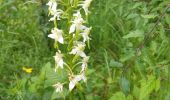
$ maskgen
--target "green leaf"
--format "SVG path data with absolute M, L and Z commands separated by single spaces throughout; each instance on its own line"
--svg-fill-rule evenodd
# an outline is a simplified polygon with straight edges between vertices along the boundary
M 158 91 L 160 88 L 160 79 L 158 78 L 155 82 L 155 91 Z
M 141 80 L 141 86 L 139 100 L 146 100 L 146 98 L 148 98 L 151 93 L 155 90 L 158 91 L 160 87 L 160 80 L 155 78 L 156 77 L 152 75 L 147 77 L 149 78 L 147 80 L 145 79 Z
M 123 64 L 114 60 L 113 58 L 112 61 L 111 59 L 109 65 L 112 67 L 119 67 L 117 68 L 123 67 Z
M 136 31 L 132 31 L 128 34 L 124 36 L 122 37 L 126 39 L 130 38 L 143 37 L 144 37 L 144 32 L 140 30 L 134 30 Z
M 109 100 L 126 100 L 126 99 L 125 95 L 121 92 L 118 92 L 114 94 Z
M 136 100 L 140 99 L 139 98 L 140 89 L 135 85 L 133 88 L 133 93 L 132 91 L 133 96 L 137 99 Z
M 134 100 L 132 95 L 128 95 L 126 99 L 127 100 Z
M 143 18 L 148 19 L 153 19 L 158 16 L 153 14 L 149 14 L 147 15 L 141 15 Z
M 166 23 L 170 25 L 170 17 L 169 16 L 165 16 Z
M 133 58 L 135 55 L 134 56 L 135 52 L 132 50 L 128 51 L 127 51 L 122 55 L 121 56 L 120 61 L 123 62 L 124 62 Z
M 48 73 L 51 69 L 51 65 L 49 61 L 41 70 L 40 75 L 40 79 L 45 80 L 46 73 Z
M 59 93 L 55 91 L 53 91 L 53 93 L 51 97 L 51 100 L 57 100 L 55 99 L 60 100 L 65 100 L 65 98 L 69 93 L 69 91 L 64 88 L 62 92 L 60 93 Z
M 51 87 L 47 88 L 45 88 L 45 91 L 43 95 L 42 100 L 51 100 L 51 99 L 53 92 L 53 88 Z
M 121 88 L 125 94 L 128 94 L 130 91 L 130 84 L 128 80 L 124 77 L 121 77 L 120 80 L 120 84 Z

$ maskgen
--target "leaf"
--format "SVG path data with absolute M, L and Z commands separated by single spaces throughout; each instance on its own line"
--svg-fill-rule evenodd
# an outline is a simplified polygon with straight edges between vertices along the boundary
M 118 68 L 123 67 L 123 64 L 114 60 L 113 58 L 112 61 L 111 59 L 109 65 L 112 67 L 117 67 Z
M 140 37 L 144 37 L 144 32 L 140 30 L 134 30 L 136 31 L 132 31 L 128 34 L 122 37 L 125 39 L 132 38 Z
M 40 78 L 44 79 L 47 72 L 48 73 L 51 69 L 51 63 L 49 61 L 41 70 L 40 74 Z
M 65 98 L 69 93 L 69 91 L 64 88 L 62 92 L 60 93 L 59 93 L 55 91 L 53 91 L 53 93 L 51 97 L 51 100 L 57 100 L 55 99 L 60 100 L 65 100 Z
M 131 9 L 135 9 L 141 6 L 142 4 L 140 1 L 139 3 L 135 3 L 132 7 Z
M 148 19 L 153 19 L 158 16 L 153 14 L 149 14 L 147 15 L 141 15 L 143 18 Z
M 118 92 L 114 94 L 109 100 L 126 100 L 126 99 L 125 95 L 121 92 Z
M 121 88 L 125 94 L 128 94 L 130 91 L 130 84 L 128 80 L 124 77 L 121 77 L 120 80 L 120 84 Z
M 128 95 L 126 99 L 127 100 L 134 100 L 132 95 Z
M 160 80 L 155 78 L 156 77 L 152 75 L 147 77 L 149 78 L 147 80 L 145 79 L 141 80 L 141 86 L 139 100 L 145 100 L 145 98 L 148 98 L 150 93 L 151 93 L 155 90 L 158 91 L 160 87 Z
M 43 89 L 45 90 L 45 91 L 43 95 L 42 100 L 51 100 L 51 97 L 53 93 L 53 88 L 51 87 Z
M 158 78 L 155 82 L 155 91 L 158 91 L 160 88 L 160 79 Z
M 123 62 L 124 62 L 134 57 L 135 55 L 134 56 L 135 52 L 136 51 L 130 50 L 128 51 L 127 49 L 124 54 L 121 55 L 120 61 Z
M 165 16 L 166 23 L 170 25 L 170 17 L 169 16 Z
M 133 87 L 133 93 L 132 91 L 133 96 L 137 99 L 136 100 L 140 99 L 139 98 L 140 89 L 136 86 Z

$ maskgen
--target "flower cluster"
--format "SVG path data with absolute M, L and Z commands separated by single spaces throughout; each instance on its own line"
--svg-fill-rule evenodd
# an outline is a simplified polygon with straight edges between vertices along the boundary
M 77 0 L 77 6 L 75 0 L 70 0 L 70 4 L 68 8 L 72 7 L 73 9 L 69 10 L 70 12 L 66 9 L 60 10 L 62 9 L 58 9 L 58 5 L 61 6 L 62 6 L 63 1 L 57 0 L 51 0 L 47 3 L 49 11 L 49 15 L 52 16 L 49 21 L 53 21 L 55 26 L 51 31 L 51 32 L 52 33 L 47 36 L 55 41 L 55 44 L 61 44 L 67 47 L 67 53 L 62 52 L 59 48 L 58 46 L 56 54 L 54 57 L 55 63 L 55 71 L 56 73 L 58 69 L 68 69 L 68 78 L 69 90 L 71 91 L 76 85 L 76 84 L 82 80 L 85 82 L 86 82 L 86 78 L 85 74 L 87 67 L 89 58 L 90 57 L 86 55 L 84 51 L 86 46 L 86 43 L 91 39 L 89 36 L 90 32 L 92 28 L 85 25 L 86 23 L 87 22 L 83 19 L 88 17 L 89 11 L 88 9 L 92 0 Z M 71 13 L 72 13 L 71 19 L 68 19 L 69 23 L 69 30 L 68 28 L 62 29 L 59 28 L 56 24 L 57 21 L 61 21 L 68 17 L 62 17 L 65 14 L 65 15 L 69 15 Z M 56 88 L 56 92 L 62 92 L 63 90 L 63 84 L 59 82 L 56 83 L 58 84 L 52 85 Z M 74 67 L 77 66 L 81 69 L 78 74 L 77 71 L 72 70 L 76 68 Z M 66 8 L 68 7 L 64 7 L 62 8 Z M 76 8 L 77 10 L 74 9 Z M 67 14 L 64 13 L 69 13 Z M 85 14 L 80 14 L 83 13 Z

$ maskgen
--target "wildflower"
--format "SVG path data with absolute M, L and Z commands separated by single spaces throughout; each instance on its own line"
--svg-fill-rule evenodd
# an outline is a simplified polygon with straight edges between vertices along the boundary
M 62 84 L 58 82 L 58 83 L 53 85 L 53 87 L 57 88 L 56 89 L 56 92 L 60 92 L 59 93 L 63 91 L 63 84 Z
M 52 19 L 51 17 L 49 21 L 54 21 L 57 17 L 57 20 L 60 20 L 60 17 L 63 12 L 61 9 L 57 9 L 57 2 L 55 0 L 51 0 L 46 4 L 50 7 L 49 8 L 50 15 L 53 15 Z
M 64 62 L 63 55 L 59 49 L 56 53 L 55 56 L 53 56 L 55 60 L 55 73 L 58 68 L 65 70 L 66 70 L 67 67 L 69 71 L 67 74 L 69 74 L 69 90 L 72 91 L 77 84 L 81 81 L 86 81 L 85 71 L 86 71 L 89 58 L 84 52 L 85 47 L 86 45 L 86 41 L 89 41 L 91 38 L 89 36 L 91 29 L 91 27 L 89 28 L 84 25 L 85 21 L 83 18 L 88 17 L 88 12 L 89 14 L 88 7 L 89 7 L 92 0 L 81 0 L 79 5 L 78 6 L 81 6 L 81 8 L 77 7 L 79 0 L 69 0 L 68 3 L 70 2 L 70 5 L 68 5 L 68 8 L 71 4 L 71 7 L 75 8 L 75 9 L 72 9 L 64 11 L 62 9 L 58 9 L 58 1 L 62 1 L 60 0 L 49 0 L 49 2 L 47 3 L 49 11 L 49 15 L 52 17 L 48 20 L 50 21 L 54 21 L 55 28 L 52 29 L 50 35 L 49 33 L 48 37 L 55 40 L 55 43 L 59 43 L 64 44 L 64 43 L 66 44 L 61 47 L 70 46 L 68 47 L 73 49 L 69 51 L 69 54 L 72 54 L 70 58 L 67 52 L 68 57 Z M 70 29 L 68 30 L 69 34 L 64 34 L 63 36 L 63 31 L 57 28 L 56 26 L 58 25 L 57 20 L 60 20 L 63 16 L 62 17 L 63 12 L 65 15 L 72 13 L 73 10 L 75 10 L 77 8 L 80 9 L 76 11 L 73 15 L 73 19 L 71 20 L 68 19 L 70 18 L 65 17 L 66 21 L 71 22 Z M 55 87 L 57 93 L 58 92 L 62 92 L 63 90 L 63 84 L 58 82 L 52 86 Z M 80 65 L 78 64 L 83 64 L 79 66 L 81 67 L 81 69 L 79 74 L 75 75 L 72 73 L 76 72 L 73 70 L 75 66 Z M 84 10 L 85 14 L 85 16 L 81 15 L 80 11 L 81 9 Z M 65 5 L 61 8 L 65 9 L 65 7 L 67 8 L 67 4 L 66 6 Z M 65 27 L 65 31 L 67 31 L 67 27 Z M 64 1 L 61 4 L 62 7 Z M 80 35 L 83 38 L 79 38 Z M 60 47 L 61 45 L 57 45 L 59 46 L 58 50 Z M 72 57 L 72 55 L 75 55 L 75 57 Z M 64 68 L 62 67 L 66 66 L 66 68 L 62 69 Z M 77 64 L 77 61 L 81 61 L 79 62 Z M 66 38 L 62 37 L 65 36 L 66 36 Z M 78 40 L 82 40 L 81 42 Z M 72 42 L 74 43 L 72 46 Z M 69 49 L 65 49 L 63 50 L 67 50 Z M 66 64 L 67 62 L 68 64 L 68 65 Z M 71 37 L 69 36 L 72 35 Z
M 84 72 L 86 70 L 88 61 L 89 60 L 89 56 L 85 56 L 87 57 L 84 57 L 82 63 L 82 67 L 81 72 Z
M 85 27 L 84 32 L 80 33 L 81 34 L 83 38 L 83 42 L 90 40 L 89 36 L 88 36 L 90 32 L 91 28 L 90 26 L 90 28 L 86 28 Z
M 28 68 L 24 67 L 21 69 L 27 73 L 32 73 L 32 68 Z
M 72 33 L 76 31 L 74 30 L 80 30 L 82 26 L 83 28 L 83 25 L 81 25 L 85 22 L 84 21 L 80 13 L 80 11 L 76 11 L 78 12 L 72 15 L 76 18 L 72 21 L 72 24 L 70 28 L 69 33 Z
M 55 73 L 56 71 L 56 70 L 58 67 L 63 68 L 64 62 L 62 57 L 64 56 L 61 54 L 61 51 L 59 51 L 55 53 L 57 54 L 54 56 L 54 57 L 56 65 Z
M 47 4 L 49 7 L 49 11 L 51 15 L 54 15 L 54 12 L 58 11 L 57 10 L 57 2 L 54 0 L 50 0 Z
M 57 20 L 60 20 L 60 17 L 63 12 L 63 11 L 59 9 L 60 10 L 56 10 L 54 13 L 54 16 L 50 18 L 49 22 L 50 21 L 54 21 L 57 17 Z
M 75 45 L 70 53 L 71 54 L 73 54 L 78 55 L 82 57 L 86 57 L 86 54 L 84 53 L 85 45 L 83 42 L 76 42 L 76 47 Z
M 82 74 L 78 75 L 73 75 L 70 80 L 69 87 L 70 92 L 71 91 L 79 81 L 83 80 L 85 83 L 86 80 L 86 78 L 83 72 Z
M 63 33 L 63 31 L 59 29 L 56 28 L 52 29 L 52 32 L 51 30 L 52 34 L 50 34 L 47 36 L 55 40 L 56 41 L 57 41 L 62 44 L 64 43 L 64 40 L 62 35 Z
M 86 0 L 82 2 L 83 3 L 79 5 L 83 7 L 82 8 L 84 9 L 86 15 L 88 15 L 89 11 L 88 9 L 92 1 L 93 0 Z

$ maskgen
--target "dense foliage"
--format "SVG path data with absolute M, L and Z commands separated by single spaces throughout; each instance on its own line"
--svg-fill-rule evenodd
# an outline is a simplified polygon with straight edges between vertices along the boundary
M 78 84 L 76 88 L 71 92 L 66 90 L 62 93 L 56 93 L 55 89 L 52 86 L 56 79 L 62 77 L 63 73 L 60 76 L 54 72 L 54 62 L 52 57 L 56 50 L 53 47 L 53 41 L 47 38 L 50 33 L 53 24 L 49 22 L 48 9 L 46 5 L 48 0 L 0 0 L 0 79 L 0 100 L 52 100 L 56 99 L 83 100 L 162 100 L 170 100 L 170 36 L 170 0 L 93 0 L 90 8 L 90 12 L 88 19 L 88 24 L 93 27 L 90 34 L 92 41 L 90 41 L 90 48 L 85 50 L 90 56 L 89 65 L 87 73 L 87 83 Z M 29 73 L 22 68 L 32 68 L 32 72 Z M 62 0 L 67 1 L 69 0 Z

